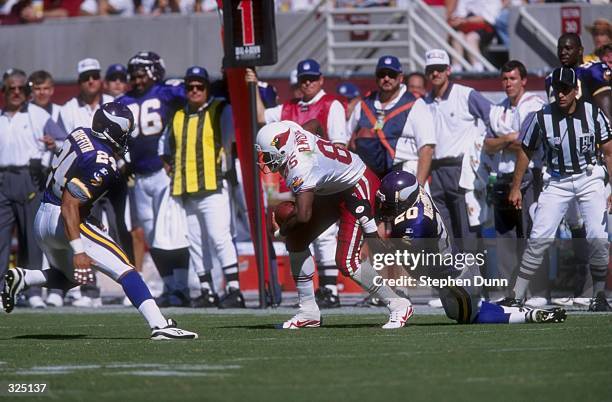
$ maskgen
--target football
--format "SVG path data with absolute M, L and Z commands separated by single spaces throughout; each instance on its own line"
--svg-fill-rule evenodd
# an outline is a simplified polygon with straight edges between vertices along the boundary
M 275 219 L 278 225 L 282 225 L 293 211 L 295 207 L 295 203 L 291 201 L 284 201 L 275 206 L 274 213 Z

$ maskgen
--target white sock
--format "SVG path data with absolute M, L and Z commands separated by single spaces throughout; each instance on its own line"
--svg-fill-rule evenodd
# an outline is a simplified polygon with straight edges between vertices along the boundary
M 26 286 L 36 286 L 45 285 L 47 281 L 46 280 L 45 276 L 41 270 L 35 270 L 23 269 L 24 275 L 24 279 Z
M 526 323 L 527 321 L 527 317 L 525 312 L 520 312 L 522 313 L 510 313 L 509 320 L 509 324 L 519 324 Z
M 298 293 L 298 300 L 301 308 L 312 310 L 318 310 L 318 307 L 315 301 L 313 280 L 315 268 L 314 261 L 308 249 L 306 251 L 298 252 L 290 252 L 290 262 L 292 274 L 295 280 Z
M 379 276 L 378 271 L 375 270 L 369 261 L 363 261 L 355 272 L 352 278 L 355 281 L 371 295 L 382 300 L 384 302 L 388 304 L 391 300 L 401 298 L 388 286 L 376 286 L 374 283 L 374 278 Z
M 157 327 L 158 328 L 163 328 L 167 326 L 167 321 L 162 314 L 159 308 L 153 299 L 146 299 L 138 308 L 139 312 L 143 315 L 146 320 L 151 328 Z

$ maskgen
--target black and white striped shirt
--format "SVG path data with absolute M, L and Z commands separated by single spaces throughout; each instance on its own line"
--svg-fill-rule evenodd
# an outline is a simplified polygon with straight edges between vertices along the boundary
M 551 175 L 562 175 L 582 173 L 588 164 L 597 164 L 597 152 L 602 152 L 598 149 L 612 138 L 612 133 L 609 120 L 605 116 L 598 108 L 590 103 L 577 100 L 576 109 L 573 114 L 567 115 L 559 108 L 556 102 L 545 106 L 539 111 L 534 114 L 532 120 L 524 134 L 522 144 L 525 149 L 534 152 L 542 142 L 546 153 L 547 166 Z

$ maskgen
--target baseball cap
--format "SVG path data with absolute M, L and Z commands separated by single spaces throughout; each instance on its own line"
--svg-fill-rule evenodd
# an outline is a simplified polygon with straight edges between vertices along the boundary
M 120 78 L 124 80 L 127 80 L 127 69 L 121 64 L 111 64 L 107 69 L 105 75 L 105 79 L 108 80 L 112 80 L 116 78 Z
M 184 78 L 185 82 L 189 79 L 194 79 L 208 82 L 209 80 L 209 76 L 207 71 L 205 68 L 198 66 L 193 66 L 187 69 Z
M 551 84 L 553 87 L 562 86 L 566 86 L 574 88 L 577 86 L 577 79 L 576 72 L 572 68 L 566 67 L 561 67 L 554 70 L 552 74 L 552 79 Z
M 428 51 L 427 51 L 425 55 L 426 67 L 432 65 L 450 65 L 450 59 L 447 52 L 441 49 L 433 49 Z
M 397 57 L 390 55 L 386 55 L 379 58 L 376 68 L 376 71 L 383 69 L 386 69 L 394 71 L 401 74 L 402 70 L 401 63 Z
M 98 60 L 93 58 L 86 58 L 78 62 L 77 69 L 78 74 L 80 75 L 86 72 L 93 71 L 100 71 L 101 69 L 100 64 Z
M 336 89 L 337 93 L 345 97 L 349 100 L 351 100 L 355 98 L 356 97 L 360 96 L 360 92 L 356 85 L 352 83 L 348 82 L 344 82 L 344 83 L 339 84 Z
M 320 66 L 318 62 L 312 59 L 306 59 L 299 62 L 297 66 L 297 77 L 299 78 L 303 76 L 319 76 L 322 74 L 320 70 Z

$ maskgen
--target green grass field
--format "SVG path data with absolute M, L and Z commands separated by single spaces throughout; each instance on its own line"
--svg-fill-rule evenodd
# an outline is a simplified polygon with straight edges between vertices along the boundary
M 256 315 L 174 314 L 181 327 L 198 331 L 201 337 L 198 341 L 168 342 L 149 342 L 146 325 L 138 315 L 122 312 L 114 314 L 81 314 L 17 313 L 0 317 L 0 399 L 19 401 L 34 400 L 193 401 L 361 400 L 450 401 L 612 401 L 612 314 L 571 315 L 563 325 L 481 325 L 459 326 L 441 316 L 415 316 L 407 329 L 386 332 L 377 326 L 385 320 L 384 314 L 346 315 L 325 315 L 324 328 L 296 331 L 277 331 L 271 326 L 286 315 Z M 47 383 L 47 391 L 36 399 L 30 395 L 12 395 L 7 392 L 8 383 Z

